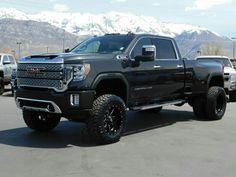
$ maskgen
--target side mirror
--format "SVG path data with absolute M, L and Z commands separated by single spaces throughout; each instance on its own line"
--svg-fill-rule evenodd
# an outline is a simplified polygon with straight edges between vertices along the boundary
M 144 45 L 142 48 L 142 56 L 137 56 L 135 57 L 135 61 L 140 61 L 144 62 L 153 61 L 156 57 L 156 49 L 155 45 Z
M 70 51 L 70 49 L 68 48 L 64 50 L 64 53 L 69 53 Z
M 12 63 L 8 60 L 7 60 L 3 61 L 4 66 L 5 65 L 10 64 Z

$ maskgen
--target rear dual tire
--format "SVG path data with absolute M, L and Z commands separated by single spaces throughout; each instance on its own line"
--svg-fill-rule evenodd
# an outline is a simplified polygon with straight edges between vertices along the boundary
M 210 87 L 208 91 L 207 96 L 205 97 L 196 98 L 193 103 L 193 110 L 196 116 L 201 119 L 212 120 L 218 120 L 222 119 L 226 109 L 226 105 L 227 101 L 226 100 L 226 96 L 225 92 L 223 88 L 214 86 L 215 87 Z

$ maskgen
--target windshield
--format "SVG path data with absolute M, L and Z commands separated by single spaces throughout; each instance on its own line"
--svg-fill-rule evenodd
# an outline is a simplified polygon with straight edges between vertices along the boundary
M 133 40 L 134 36 L 122 35 L 104 35 L 106 36 L 96 37 L 92 38 L 85 41 L 80 44 L 73 49 L 72 50 L 71 52 L 83 54 L 92 53 L 98 53 L 100 54 L 105 53 L 103 54 L 110 53 L 118 53 L 116 54 L 122 53 L 124 52 L 132 40 Z
M 227 58 L 197 58 L 197 60 L 202 61 L 207 61 L 211 60 L 212 61 L 213 60 L 221 63 L 226 67 L 233 67 L 230 62 Z

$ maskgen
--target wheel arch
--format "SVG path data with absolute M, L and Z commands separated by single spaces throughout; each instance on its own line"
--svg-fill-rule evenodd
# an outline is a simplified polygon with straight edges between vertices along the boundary
M 215 75 L 211 75 L 208 80 L 208 88 L 212 87 L 213 86 L 218 86 L 224 88 L 224 79 L 222 75 L 223 74 L 213 74 Z
M 96 94 L 98 94 L 98 96 L 103 93 L 106 94 L 114 94 L 122 98 L 125 103 L 127 103 L 128 99 L 129 91 L 129 84 L 127 80 L 123 74 L 119 73 L 104 73 L 106 74 L 101 74 L 97 76 L 92 85 L 92 89 L 96 90 Z M 105 92 L 107 91 L 108 93 Z M 118 86 L 120 87 L 117 87 Z

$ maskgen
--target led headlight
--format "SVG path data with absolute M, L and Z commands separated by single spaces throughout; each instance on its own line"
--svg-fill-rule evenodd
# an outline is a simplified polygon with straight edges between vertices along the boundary
M 90 71 L 90 64 L 85 64 L 81 65 L 74 65 L 73 68 L 73 80 L 76 81 L 80 81 L 84 80 L 89 73 Z

